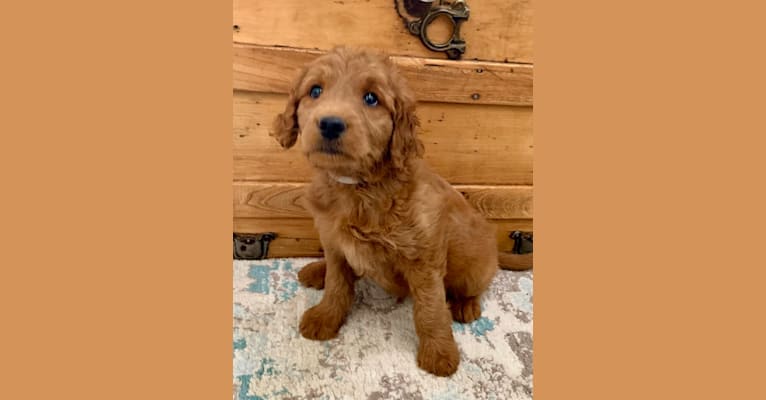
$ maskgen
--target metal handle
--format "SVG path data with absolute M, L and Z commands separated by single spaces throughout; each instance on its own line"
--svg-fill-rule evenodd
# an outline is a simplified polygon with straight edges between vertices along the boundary
M 409 20 L 402 16 L 407 28 L 411 34 L 418 36 L 423 44 L 432 51 L 445 52 L 449 59 L 460 59 L 466 48 L 466 43 L 460 36 L 460 25 L 469 18 L 470 10 L 465 0 L 455 0 L 449 3 L 441 1 L 437 4 L 433 4 L 433 0 L 429 1 L 419 0 L 418 2 L 404 0 L 404 7 L 408 14 L 413 15 L 420 18 L 413 20 Z M 445 43 L 435 43 L 428 37 L 427 28 L 434 20 L 441 16 L 446 16 L 452 24 L 452 35 Z M 425 3 L 432 3 L 426 12 Z

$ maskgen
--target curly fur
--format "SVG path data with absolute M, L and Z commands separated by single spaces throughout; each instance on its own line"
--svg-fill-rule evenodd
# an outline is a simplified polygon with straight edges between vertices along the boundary
M 299 274 L 300 281 L 308 287 L 325 288 L 321 302 L 304 313 L 300 326 L 301 335 L 310 339 L 325 340 L 335 337 L 353 303 L 355 279 L 368 277 L 398 298 L 412 296 L 414 303 L 414 321 L 419 340 L 417 363 L 424 370 L 440 376 L 452 375 L 458 367 L 459 353 L 451 331 L 451 321 L 470 322 L 480 317 L 480 298 L 499 267 L 495 228 L 467 203 L 463 197 L 443 179 L 431 171 L 422 159 L 424 146 L 415 133 L 418 125 L 414 97 L 403 78 L 387 58 L 370 52 L 338 48 L 312 62 L 302 70 L 291 89 L 285 111 L 276 118 L 272 134 L 285 149 L 297 144 L 317 173 L 307 190 L 306 207 L 312 213 L 325 254 L 325 260 L 308 265 Z M 331 115 L 346 120 L 347 130 L 330 151 L 318 128 L 318 119 Z M 364 104 L 361 97 L 370 90 L 378 95 L 379 103 L 375 108 Z M 313 98 L 308 95 L 312 85 L 322 85 L 321 97 Z M 352 177 L 355 184 L 339 183 L 338 176 Z

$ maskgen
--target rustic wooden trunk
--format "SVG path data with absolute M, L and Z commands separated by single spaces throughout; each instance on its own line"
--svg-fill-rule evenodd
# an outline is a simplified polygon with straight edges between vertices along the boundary
M 273 119 L 285 107 L 287 86 L 301 65 L 337 45 L 374 48 L 390 53 L 406 75 L 419 100 L 418 113 L 422 123 L 420 134 L 426 148 L 426 159 L 435 171 L 447 179 L 484 215 L 498 226 L 497 240 L 500 251 L 510 251 L 513 245 L 508 233 L 514 230 L 531 231 L 533 214 L 532 57 L 532 5 L 530 0 L 467 0 L 471 14 L 460 30 L 468 48 L 460 61 L 446 60 L 445 54 L 429 51 L 417 38 L 408 32 L 396 11 L 393 0 L 344 0 L 334 1 L 284 0 L 278 1 L 234 0 L 233 178 L 235 233 L 277 232 L 278 237 L 270 245 L 269 257 L 321 256 L 321 247 L 311 218 L 301 205 L 304 185 L 311 177 L 309 166 L 296 149 L 284 151 L 268 133 Z

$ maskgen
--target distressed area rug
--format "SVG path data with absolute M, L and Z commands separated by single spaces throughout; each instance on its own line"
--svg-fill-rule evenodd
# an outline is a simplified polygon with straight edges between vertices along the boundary
M 419 369 L 416 364 L 417 338 L 412 317 L 412 299 L 400 303 L 368 280 L 357 281 L 355 304 L 337 338 L 323 343 L 304 339 L 297 330 L 302 312 L 321 301 L 322 291 L 301 287 L 297 280 L 297 272 L 306 264 L 317 259 L 292 258 L 255 261 L 234 261 L 233 396 L 234 400 L 286 399 L 532 399 L 532 272 L 499 271 L 482 301 L 482 317 L 470 324 L 453 323 L 453 332 L 461 353 L 461 361 L 457 372 L 449 378 L 436 377 Z

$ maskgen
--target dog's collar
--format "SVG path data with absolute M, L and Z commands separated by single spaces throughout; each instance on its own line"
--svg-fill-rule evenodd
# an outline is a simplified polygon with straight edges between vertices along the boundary
M 341 184 L 354 185 L 358 184 L 360 182 L 356 179 L 348 176 L 337 176 L 331 173 L 329 173 L 330 177 Z

